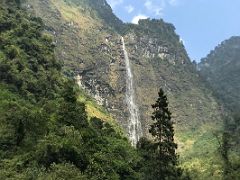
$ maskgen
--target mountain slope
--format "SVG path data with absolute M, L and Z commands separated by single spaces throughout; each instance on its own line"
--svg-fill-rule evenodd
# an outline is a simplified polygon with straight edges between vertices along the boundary
M 112 114 L 128 133 L 128 121 L 129 113 L 127 108 L 125 96 L 126 88 L 126 71 L 121 41 L 121 36 L 125 38 L 126 46 L 133 70 L 134 82 L 138 106 L 140 110 L 140 119 L 144 130 L 144 134 L 148 136 L 148 128 L 151 111 L 151 104 L 153 104 L 157 95 L 157 91 L 161 87 L 166 91 L 169 98 L 170 106 L 172 112 L 176 123 L 176 137 L 180 146 L 179 151 L 184 165 L 197 171 L 200 169 L 199 176 L 209 177 L 212 173 L 217 177 L 221 176 L 220 170 L 221 164 L 215 155 L 218 152 L 217 141 L 212 133 L 221 128 L 221 114 L 219 106 L 212 94 L 200 79 L 189 59 L 183 45 L 175 32 L 174 26 L 161 20 L 142 20 L 138 25 L 124 24 L 115 17 L 106 1 L 101 0 L 91 1 L 77 0 L 79 1 L 67 0 L 32 0 L 26 2 L 25 7 L 37 16 L 41 17 L 46 25 L 46 29 L 54 36 L 56 48 L 55 53 L 58 60 L 64 62 L 64 71 L 67 76 L 77 77 L 78 83 L 83 88 Z M 100 12 L 101 9 L 105 10 Z
M 202 59 L 198 66 L 201 75 L 213 89 L 218 97 L 218 98 L 222 100 L 228 108 L 236 112 L 240 106 L 240 83 L 239 79 L 240 73 L 240 37 L 236 36 L 224 41 L 208 54 L 207 57 Z
M 222 142 L 222 156 L 225 162 L 224 170 L 224 174 L 227 179 L 235 178 L 239 179 L 239 170 L 240 146 L 239 137 L 240 117 L 239 113 L 240 107 L 240 82 L 239 78 L 240 74 L 240 36 L 236 36 L 224 41 L 219 45 L 204 58 L 202 60 L 198 65 L 198 69 L 201 76 L 206 82 L 214 91 L 215 95 L 228 111 L 229 113 L 225 116 L 224 127 Z

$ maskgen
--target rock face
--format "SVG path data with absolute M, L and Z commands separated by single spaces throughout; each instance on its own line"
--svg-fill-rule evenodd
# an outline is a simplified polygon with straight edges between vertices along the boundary
M 127 109 L 125 97 L 126 87 L 126 70 L 120 32 L 114 31 L 114 25 L 120 26 L 119 20 L 110 26 L 99 14 L 98 9 L 95 9 L 84 1 L 74 1 L 44 0 L 40 1 L 36 0 L 28 1 L 27 7 L 44 20 L 46 24 L 48 32 L 54 35 L 57 48 L 56 53 L 57 58 L 64 62 L 67 74 L 69 69 L 74 72 L 74 76 L 78 76 L 81 86 L 96 98 L 97 102 L 107 108 L 126 130 L 129 113 Z M 147 131 L 148 120 L 151 114 L 151 106 L 156 98 L 158 89 L 162 86 L 168 94 L 175 121 L 180 124 L 179 128 L 184 128 L 194 122 L 198 123 L 211 120 L 218 120 L 219 116 L 217 109 L 217 105 L 210 93 L 201 83 L 191 63 L 179 38 L 174 31 L 174 26 L 161 20 L 141 20 L 138 25 L 122 25 L 124 38 L 126 42 L 126 48 L 128 52 L 133 71 L 134 81 L 136 91 L 137 103 L 140 109 L 140 117 L 146 135 Z M 101 1 L 96 1 L 110 12 L 109 6 Z M 110 14 L 113 18 L 116 18 L 114 14 Z
M 124 53 L 122 49 L 121 36 L 124 37 L 129 59 L 132 69 L 137 104 L 139 108 L 139 113 L 144 136 L 148 136 L 148 128 L 151 118 L 151 106 L 155 101 L 159 88 L 162 87 L 168 95 L 171 111 L 173 114 L 173 118 L 176 123 L 176 137 L 182 153 L 189 151 L 194 148 L 194 142 L 200 139 L 205 131 L 202 131 L 202 127 L 208 124 L 211 131 L 219 126 L 215 124 L 221 124 L 221 116 L 218 105 L 212 95 L 212 92 L 206 88 L 196 72 L 195 68 L 188 57 L 183 45 L 180 41 L 179 37 L 176 33 L 173 25 L 166 23 L 162 20 L 141 20 L 138 25 L 124 24 L 113 14 L 111 9 L 105 0 L 94 0 L 89 1 L 81 0 L 28 0 L 25 5 L 28 10 L 33 12 L 37 16 L 41 17 L 45 23 L 47 31 L 54 36 L 56 47 L 56 55 L 58 59 L 64 63 L 66 75 L 75 76 L 79 85 L 81 86 L 93 96 L 99 104 L 103 105 L 121 125 L 128 132 L 128 125 L 129 113 L 126 100 L 126 68 L 124 58 Z M 188 132 L 194 133 L 190 145 L 185 147 L 185 140 L 182 135 Z M 205 153 L 204 149 L 201 153 Z
M 225 104 L 229 109 L 235 111 L 240 111 L 236 108 L 240 106 L 240 83 L 239 79 L 240 75 L 240 37 L 231 37 L 231 38 L 223 42 L 207 55 L 207 57 L 202 59 L 198 65 L 198 69 L 202 77 L 203 77 L 216 93 L 216 94 Z
M 60 61 L 63 61 L 67 75 L 73 76 L 77 77 L 78 83 L 97 100 L 98 103 L 106 107 L 121 124 L 127 130 L 127 121 L 128 113 L 125 98 L 126 83 L 125 74 L 126 74 L 123 53 L 121 45 L 121 37 L 109 24 L 113 23 L 117 24 L 116 29 L 122 22 L 113 15 L 109 5 L 96 0 L 97 4 L 82 0 L 83 1 L 76 1 L 70 0 L 66 2 L 61 0 L 33 0 L 26 2 L 26 8 L 37 16 L 41 17 L 45 21 L 47 32 L 52 34 L 54 37 L 56 46 L 56 50 L 55 54 Z M 93 4 L 100 9 L 106 10 L 110 15 L 108 17 L 113 17 L 111 22 L 107 22 L 99 15 L 100 13 L 94 9 Z M 69 74 L 69 70 L 74 73 Z

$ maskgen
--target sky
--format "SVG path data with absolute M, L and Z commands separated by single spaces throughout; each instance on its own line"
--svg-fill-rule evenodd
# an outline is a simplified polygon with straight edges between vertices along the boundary
M 176 32 L 181 38 L 191 59 L 198 61 L 205 56 L 219 44 L 232 36 L 240 36 L 240 0 L 107 0 L 114 12 L 122 21 L 126 22 L 137 23 L 139 19 L 152 18 L 160 19 L 161 18 L 165 21 L 173 24 L 176 28 Z

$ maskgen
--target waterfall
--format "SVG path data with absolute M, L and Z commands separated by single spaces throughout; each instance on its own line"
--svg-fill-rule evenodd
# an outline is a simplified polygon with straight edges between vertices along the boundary
M 127 105 L 130 115 L 129 119 L 128 124 L 129 137 L 132 145 L 135 146 L 142 135 L 142 132 L 141 123 L 139 119 L 139 111 L 137 106 L 135 102 L 135 93 L 133 81 L 133 75 L 131 69 L 131 67 L 127 51 L 126 50 L 124 38 L 122 36 L 122 47 L 124 54 L 125 63 L 126 67 L 126 90 L 126 99 Z

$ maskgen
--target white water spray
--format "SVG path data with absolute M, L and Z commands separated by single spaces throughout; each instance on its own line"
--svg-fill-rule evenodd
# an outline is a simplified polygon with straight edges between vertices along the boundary
M 133 83 L 133 75 L 131 69 L 131 67 L 127 51 L 126 50 L 124 38 L 122 36 L 122 48 L 124 53 L 125 65 L 126 63 L 126 68 L 127 74 L 126 72 L 127 77 L 126 86 L 127 86 L 126 93 L 126 99 L 128 108 L 130 115 L 128 125 L 129 137 L 132 145 L 135 146 L 142 135 L 142 132 L 141 123 L 139 119 L 139 113 L 138 108 L 135 102 L 135 93 Z

